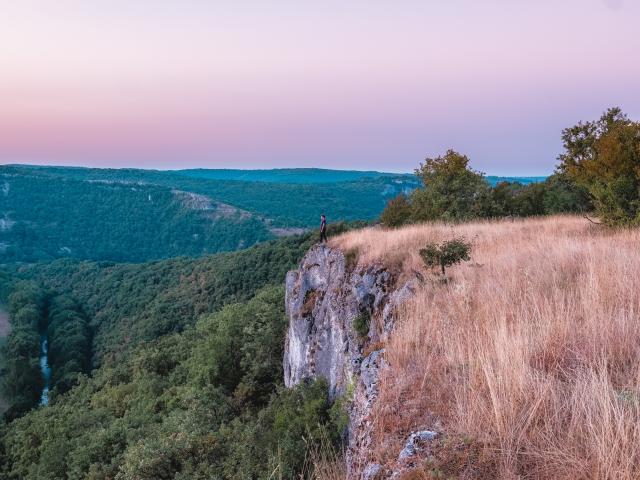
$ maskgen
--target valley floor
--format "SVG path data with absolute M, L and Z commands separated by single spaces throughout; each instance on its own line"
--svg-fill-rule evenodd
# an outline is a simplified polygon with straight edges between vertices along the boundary
M 636 479 L 640 477 L 640 230 L 609 230 L 578 217 L 562 216 L 512 221 L 481 222 L 458 225 L 416 225 L 394 230 L 368 229 L 352 232 L 332 240 L 333 246 L 357 254 L 360 263 L 382 262 L 402 276 L 423 278 L 415 296 L 404 305 L 395 330 L 383 346 L 388 367 L 381 375 L 379 397 L 373 408 L 375 447 L 370 453 L 371 461 L 393 467 L 409 433 L 425 428 L 439 432 L 438 440 L 426 446 L 405 478 L 435 478 Z M 463 236 L 473 243 L 472 261 L 448 269 L 446 281 L 434 273 L 426 271 L 417 252 L 431 241 L 438 241 Z

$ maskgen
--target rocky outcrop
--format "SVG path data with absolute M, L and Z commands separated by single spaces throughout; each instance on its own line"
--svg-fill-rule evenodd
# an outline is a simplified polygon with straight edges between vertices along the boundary
M 348 265 L 342 252 L 324 245 L 317 245 L 308 252 L 297 270 L 289 272 L 286 279 L 286 310 L 289 322 L 285 346 L 284 364 L 285 386 L 292 387 L 307 378 L 325 378 L 329 385 L 329 397 L 347 396 L 349 413 L 347 468 L 349 478 L 370 477 L 375 468 L 369 461 L 368 454 L 371 441 L 371 408 L 378 394 L 379 370 L 385 366 L 383 344 L 393 328 L 397 306 L 415 292 L 415 280 L 398 285 L 395 276 L 381 265 Z

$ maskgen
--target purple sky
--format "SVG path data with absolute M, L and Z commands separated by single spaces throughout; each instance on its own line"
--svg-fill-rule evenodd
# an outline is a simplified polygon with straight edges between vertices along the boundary
M 222 167 L 236 168 L 309 167 L 410 171 L 425 157 L 453 148 L 469 155 L 473 167 L 491 174 L 526 175 L 551 173 L 560 149 L 560 129 L 597 116 L 609 106 L 620 106 L 633 118 L 640 120 L 640 0 L 324 0 L 320 2 L 285 0 L 206 0 L 0 0 L 0 163 L 26 163 L 153 168 Z

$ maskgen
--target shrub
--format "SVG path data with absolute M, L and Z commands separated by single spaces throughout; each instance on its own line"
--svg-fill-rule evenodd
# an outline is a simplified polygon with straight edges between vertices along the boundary
M 402 193 L 394 198 L 389 200 L 380 217 L 380 221 L 384 226 L 393 228 L 398 227 L 410 222 L 411 218 L 412 210 L 411 206 L 406 196 Z
M 351 269 L 355 267 L 357 265 L 359 253 L 357 248 L 352 248 L 347 250 L 344 254 L 345 260 L 345 265 L 347 269 Z
M 353 324 L 354 328 L 360 339 L 365 339 L 368 334 L 370 326 L 370 319 L 371 321 L 370 315 L 368 311 L 363 311 L 353 320 Z
M 440 267 L 443 276 L 445 273 L 445 268 L 457 264 L 461 262 L 470 260 L 470 254 L 471 244 L 466 241 L 463 236 L 446 241 L 440 244 L 432 243 L 429 244 L 419 252 L 426 266 L 430 268 Z

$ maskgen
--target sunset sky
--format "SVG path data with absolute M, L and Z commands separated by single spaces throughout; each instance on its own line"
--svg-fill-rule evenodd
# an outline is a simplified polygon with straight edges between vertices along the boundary
M 347 0 L 299 1 L 109 0 L 0 0 L 0 162 L 149 168 L 226 167 L 237 168 L 312 167 L 410 171 L 425 157 L 453 148 L 469 155 L 473 167 L 491 174 L 527 175 L 551 173 L 561 146 L 560 129 L 596 117 L 609 106 L 621 106 L 632 118 L 640 119 L 640 0 Z

